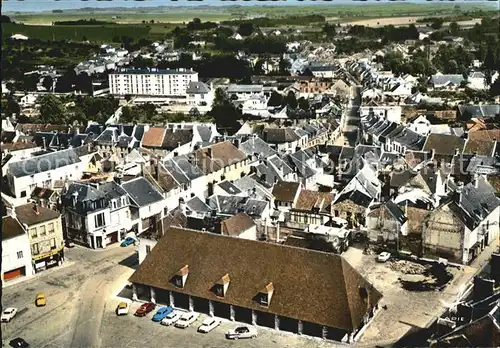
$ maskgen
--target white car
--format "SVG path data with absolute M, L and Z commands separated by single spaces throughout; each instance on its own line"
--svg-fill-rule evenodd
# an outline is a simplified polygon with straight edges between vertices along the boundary
M 179 320 L 175 323 L 175 327 L 182 328 L 186 328 L 196 321 L 198 319 L 199 315 L 199 313 L 193 312 L 187 312 L 189 313 L 184 313 Z
M 182 313 L 174 310 L 170 313 L 163 319 L 162 319 L 160 323 L 163 325 L 168 326 L 175 324 L 181 317 Z
M 10 322 L 13 317 L 17 314 L 17 308 L 8 308 L 4 310 L 1 315 L 1 322 Z
M 117 305 L 116 314 L 119 316 L 123 315 L 127 315 L 130 307 L 128 302 L 120 302 L 118 306 Z
M 249 338 L 253 338 L 257 336 L 257 331 L 254 327 L 248 326 L 239 326 L 226 333 L 226 338 L 229 339 Z
M 384 252 L 380 253 L 377 257 L 377 261 L 380 262 L 385 262 L 389 260 L 391 256 L 392 255 L 388 252 Z
M 204 333 L 208 333 L 214 329 L 221 324 L 221 320 L 217 318 L 211 317 L 206 317 L 198 329 L 198 332 Z

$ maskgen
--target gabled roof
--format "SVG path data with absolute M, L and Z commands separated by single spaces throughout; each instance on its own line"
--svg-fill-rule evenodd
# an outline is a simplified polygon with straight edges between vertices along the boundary
M 278 144 L 296 141 L 300 138 L 292 128 L 266 128 L 263 132 L 263 140 L 268 143 Z
M 242 233 L 255 226 L 256 225 L 252 218 L 248 214 L 244 213 L 239 213 L 227 219 L 226 219 L 221 222 L 221 232 L 223 235 L 234 236 L 238 236 Z
M 295 198 L 300 187 L 300 183 L 296 182 L 290 182 L 282 181 L 275 184 L 272 191 L 272 194 L 276 200 L 283 202 L 293 202 Z
M 193 137 L 193 133 L 192 130 L 181 129 L 171 130 L 170 129 L 165 132 L 165 134 L 161 148 L 172 151 L 180 146 L 184 145 L 192 141 Z
M 368 215 L 370 217 L 376 217 L 380 219 L 385 219 L 392 218 L 401 225 L 407 221 L 405 214 L 401 208 L 392 201 L 387 201 L 386 203 L 381 205 L 378 207 L 373 209 Z
M 142 146 L 145 147 L 161 147 L 163 143 L 164 135 L 165 137 L 166 128 L 162 127 L 151 127 L 144 135 L 142 141 Z
M 24 204 L 26 205 L 17 206 L 15 209 L 16 218 L 18 219 L 21 224 L 26 224 L 27 226 L 31 226 L 56 219 L 60 217 L 60 213 L 56 211 L 38 205 L 37 209 L 39 211 L 38 215 L 35 211 L 35 204 Z
M 317 208 L 319 212 L 324 213 L 331 214 L 331 205 L 334 198 L 334 194 L 330 192 L 321 192 L 304 189 L 300 191 L 299 196 L 292 210 L 297 210 L 310 212 Z
M 429 151 L 434 150 L 435 155 L 455 155 L 457 150 L 460 154 L 464 146 L 464 140 L 460 138 L 453 135 L 437 134 L 430 134 L 427 138 L 424 146 L 423 151 Z
M 199 149 L 193 152 L 193 155 L 196 156 L 197 161 L 197 165 L 202 171 L 205 174 L 213 173 L 223 168 L 239 162 L 243 161 L 248 157 L 244 153 L 237 148 L 229 141 L 223 141 L 204 148 Z
M 242 212 L 244 212 L 253 217 L 260 218 L 263 214 L 265 210 L 268 206 L 268 202 L 263 200 L 255 199 L 247 197 L 236 196 L 220 195 L 217 195 L 210 197 L 209 202 L 210 207 L 215 210 L 221 214 L 226 215 L 233 215 Z
M 361 326 L 364 315 L 381 299 L 381 294 L 341 257 L 337 255 L 275 244 L 229 237 L 216 234 L 176 228 L 170 228 L 129 280 L 134 283 L 184 293 L 189 295 L 270 313 L 340 329 L 352 330 Z M 272 300 L 267 307 L 263 307 L 252 299 L 271 281 L 274 288 Z M 218 298 L 211 290 L 214 284 L 225 274 L 230 274 L 231 282 L 224 298 Z M 179 290 L 169 281 L 183 265 L 189 265 L 190 274 L 183 288 Z M 370 303 L 367 304 L 360 287 L 369 292 Z
M 205 94 L 210 92 L 210 87 L 206 84 L 202 82 L 196 81 L 190 81 L 187 88 L 186 89 L 186 94 Z
M 16 219 L 10 216 L 5 216 L 7 217 L 2 217 L 2 241 L 24 235 L 25 233 L 24 229 Z
M 80 158 L 74 149 L 65 150 L 54 152 L 27 159 L 28 160 L 17 161 L 9 164 L 9 172 L 15 177 L 22 177 L 57 169 L 69 165 L 81 162 Z
M 134 203 L 139 207 L 143 207 L 160 201 L 164 199 L 162 194 L 147 180 L 143 177 L 138 177 L 138 178 L 128 181 L 122 184 L 122 188 L 127 192 Z
M 463 153 L 465 154 L 489 156 L 493 156 L 495 148 L 496 142 L 491 140 L 487 141 L 479 140 L 474 140 L 469 138 L 465 143 L 465 148 L 464 146 Z

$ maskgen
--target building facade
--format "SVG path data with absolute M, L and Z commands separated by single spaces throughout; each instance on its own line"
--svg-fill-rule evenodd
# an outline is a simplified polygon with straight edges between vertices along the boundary
M 185 96 L 190 82 L 198 82 L 198 73 L 191 70 L 180 69 L 176 70 L 139 69 L 127 69 L 119 72 L 111 73 L 109 77 L 110 94 L 115 95 L 139 95 L 162 96 Z
M 64 241 L 63 237 L 61 216 L 58 212 L 39 206 L 36 203 L 19 206 L 15 208 L 15 216 L 20 223 L 27 232 L 31 251 L 33 268 L 35 273 L 54 266 L 62 265 L 64 258 Z
M 33 271 L 31 256 L 30 245 L 27 234 L 17 220 L 10 216 L 2 217 L 2 263 L 1 267 L 2 279 L 2 285 L 6 282 L 19 277 L 32 275 Z

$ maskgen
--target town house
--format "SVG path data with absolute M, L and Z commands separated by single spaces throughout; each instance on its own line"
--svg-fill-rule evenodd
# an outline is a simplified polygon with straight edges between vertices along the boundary
M 1 268 L 2 282 L 2 286 L 7 282 L 22 276 L 29 276 L 33 274 L 33 269 L 29 239 L 27 233 L 16 219 L 11 216 L 2 217 L 2 263 Z
M 15 217 L 27 232 L 31 251 L 33 270 L 37 272 L 44 270 L 53 266 L 62 265 L 64 258 L 64 245 L 61 215 L 57 212 L 31 203 L 19 206 L 14 209 Z

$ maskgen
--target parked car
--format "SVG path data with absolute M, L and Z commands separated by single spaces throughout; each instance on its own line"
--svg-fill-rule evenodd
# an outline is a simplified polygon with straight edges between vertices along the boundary
M 156 308 L 156 304 L 151 302 L 141 305 L 138 309 L 137 309 L 134 315 L 139 317 L 143 317 L 145 316 Z
M 10 307 L 12 308 L 7 308 L 2 312 L 1 317 L 1 322 L 9 322 L 14 318 L 17 313 L 17 308 L 14 308 Z
M 44 293 L 39 293 L 36 295 L 35 302 L 36 307 L 46 306 L 46 298 Z
M 257 336 L 257 331 L 254 327 L 248 326 L 239 326 L 234 329 L 226 333 L 226 338 L 229 339 L 252 338 L 253 338 Z
M 165 317 L 173 311 L 173 308 L 169 307 L 162 307 L 158 309 L 158 310 L 154 315 L 152 319 L 153 321 L 158 322 L 162 321 Z
M 14 339 L 9 342 L 10 347 L 21 348 L 29 348 L 30 346 L 25 340 L 19 337 Z
M 198 319 L 199 315 L 198 313 L 194 312 L 186 312 L 188 313 L 184 313 L 181 317 L 175 324 L 175 326 L 179 328 L 183 328 L 183 329 L 188 327 Z
M 384 252 L 380 253 L 377 257 L 377 261 L 380 262 L 385 262 L 389 260 L 391 256 L 392 255 L 388 252 Z
M 123 315 L 127 315 L 129 311 L 129 303 L 125 302 L 120 302 L 117 307 L 116 310 L 116 314 L 119 316 Z
M 204 333 L 208 333 L 214 329 L 221 324 L 221 320 L 217 318 L 211 317 L 206 317 L 198 329 L 198 332 Z
M 135 243 L 135 239 L 131 237 L 128 237 L 121 242 L 121 247 L 126 247 Z
M 67 240 L 65 242 L 65 246 L 68 248 L 73 248 L 75 245 L 73 241 Z
M 161 322 L 162 325 L 169 326 L 174 324 L 181 318 L 182 314 L 181 312 L 177 311 L 174 310 L 165 317 Z

